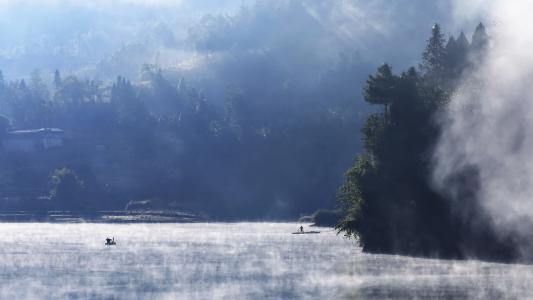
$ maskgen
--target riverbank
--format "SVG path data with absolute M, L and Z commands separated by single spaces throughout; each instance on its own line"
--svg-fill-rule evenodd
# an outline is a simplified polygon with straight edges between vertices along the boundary
M 98 223 L 174 223 L 203 222 L 207 221 L 207 217 L 203 215 L 180 211 L 166 210 L 140 211 L 105 211 L 89 212 L 54 211 L 34 212 L 28 211 L 0 212 L 0 222 L 39 222 L 62 223 L 83 223 L 87 222 Z

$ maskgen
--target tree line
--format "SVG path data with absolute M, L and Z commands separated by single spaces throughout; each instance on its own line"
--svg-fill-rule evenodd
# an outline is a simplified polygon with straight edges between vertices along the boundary
M 382 109 L 369 115 L 362 129 L 363 151 L 357 157 L 352 167 L 346 172 L 344 184 L 339 189 L 338 200 L 342 210 L 342 216 L 337 226 L 338 231 L 359 239 L 364 251 L 459 258 L 472 256 L 489 258 L 508 259 L 516 257 L 516 248 L 511 240 L 499 237 L 491 226 L 490 220 L 483 214 L 479 204 L 474 196 L 478 182 L 475 169 L 466 171 L 455 178 L 461 187 L 461 202 L 457 203 L 436 190 L 431 182 L 433 149 L 440 135 L 440 126 L 434 119 L 445 109 L 461 79 L 461 75 L 475 70 L 482 63 L 490 41 L 483 24 L 477 25 L 470 42 L 462 32 L 457 39 L 452 35 L 446 40 L 439 25 L 435 24 L 422 55 L 422 63 L 396 75 L 389 64 L 381 65 L 375 74 L 369 76 L 364 90 L 364 101 Z
M 144 206 L 148 209 L 183 209 L 208 213 L 216 218 L 228 219 L 243 218 L 293 218 L 321 207 L 334 206 L 335 191 L 342 179 L 343 168 L 359 145 L 354 137 L 366 108 L 352 102 L 350 88 L 339 87 L 336 78 L 347 78 L 345 69 L 328 73 L 315 87 L 300 92 L 277 90 L 271 93 L 277 97 L 266 101 L 244 91 L 252 88 L 229 85 L 219 99 L 208 99 L 199 87 L 189 86 L 184 79 L 170 80 L 165 72 L 155 66 L 144 65 L 139 82 L 132 82 L 122 76 L 111 82 L 83 79 L 56 71 L 49 80 L 39 71 L 33 72 L 29 79 L 7 81 L 0 77 L 0 121 L 1 140 L 10 129 L 60 128 L 65 131 L 65 142 L 62 147 L 29 153 L 0 150 L 0 192 L 3 210 L 38 209 L 43 210 L 56 209 L 89 211 Z

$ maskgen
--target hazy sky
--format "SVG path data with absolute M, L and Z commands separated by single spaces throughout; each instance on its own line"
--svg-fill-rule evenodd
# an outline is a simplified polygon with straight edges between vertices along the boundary
M 185 0 L 90 0 L 86 1 L 68 0 L 0 0 L 0 67 L 8 78 L 25 76 L 35 68 L 48 70 L 57 68 L 70 72 L 80 72 L 92 76 L 107 73 L 121 73 L 128 76 L 142 63 L 156 63 L 166 67 L 189 67 L 206 59 L 206 53 L 219 55 L 236 49 L 214 47 L 223 44 L 251 51 L 278 50 L 290 51 L 289 57 L 316 59 L 319 50 L 321 58 L 333 59 L 341 52 L 354 52 L 362 59 L 376 64 L 385 61 L 391 61 L 395 64 L 406 65 L 414 64 L 428 35 L 431 24 L 435 22 L 443 23 L 446 32 L 457 34 L 457 30 L 466 24 L 470 32 L 472 24 L 478 21 L 472 12 L 478 11 L 483 1 L 475 1 L 465 7 L 459 2 L 452 0 L 425 1 L 421 0 L 373 1 L 349 0 L 336 1 L 300 0 L 277 0 L 256 2 L 252 0 L 205 0 L 201 1 Z M 197 46 L 211 45 L 211 49 Z M 120 60 L 129 60 L 128 66 Z M 106 74 L 113 77 L 117 74 Z

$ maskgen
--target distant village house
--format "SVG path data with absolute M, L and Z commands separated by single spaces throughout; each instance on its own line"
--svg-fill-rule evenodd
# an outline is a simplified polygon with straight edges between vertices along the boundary
M 18 130 L 8 132 L 2 140 L 2 148 L 6 151 L 19 152 L 34 152 L 56 147 L 62 147 L 64 140 L 64 131 L 57 128 L 40 128 L 42 129 Z

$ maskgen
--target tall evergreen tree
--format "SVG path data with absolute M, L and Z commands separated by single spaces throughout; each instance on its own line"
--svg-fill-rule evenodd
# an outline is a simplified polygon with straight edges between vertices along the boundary
M 54 75 L 54 79 L 53 83 L 56 90 L 56 91 L 60 89 L 62 84 L 62 81 L 61 76 L 59 70 L 55 70 Z
M 483 60 L 487 49 L 489 44 L 489 38 L 486 32 L 485 26 L 481 23 L 479 23 L 474 32 L 472 36 L 472 39 L 469 51 L 469 59 L 471 63 L 475 65 L 480 64 Z
M 463 31 L 462 30 L 459 36 L 456 41 L 456 46 L 457 44 L 456 50 L 456 54 L 455 59 L 457 60 L 456 65 L 455 63 L 457 69 L 462 70 L 468 65 L 468 56 L 470 49 L 470 44 Z
M 457 46 L 457 42 L 454 36 L 452 34 L 449 38 L 447 43 L 446 44 L 445 49 L 447 54 L 450 55 L 450 53 L 456 51 Z
M 449 38 L 445 48 L 446 52 L 445 66 L 446 74 L 445 74 L 447 79 L 450 79 L 456 76 L 455 72 L 459 54 L 459 51 L 457 42 L 454 36 L 452 34 Z
M 444 36 L 439 25 L 440 24 L 435 24 L 432 29 L 431 37 L 428 39 L 425 50 L 422 55 L 422 60 L 421 69 L 426 77 L 433 83 L 440 82 L 444 75 L 446 54 L 445 41 Z
M 462 31 L 456 40 L 453 35 L 449 38 L 448 42 L 445 47 L 446 53 L 445 58 L 445 78 L 444 87 L 449 90 L 453 88 L 457 83 L 460 78 L 462 72 L 467 65 L 467 58 L 469 51 L 469 43 Z
M 470 44 L 463 31 L 462 30 L 459 36 L 456 40 L 457 47 L 460 52 L 462 52 L 466 53 L 468 50 L 470 46 Z
M 389 113 L 389 108 L 394 98 L 396 93 L 395 88 L 395 83 L 396 77 L 392 73 L 391 67 L 387 64 L 384 64 L 378 68 L 376 75 L 370 75 L 367 81 L 367 85 L 364 89 L 364 100 L 372 104 L 384 105 L 384 109 L 385 121 Z
M 481 51 L 485 50 L 488 44 L 489 38 L 486 32 L 485 26 L 481 23 L 479 23 L 475 30 L 473 34 L 472 39 L 471 47 L 473 51 Z

